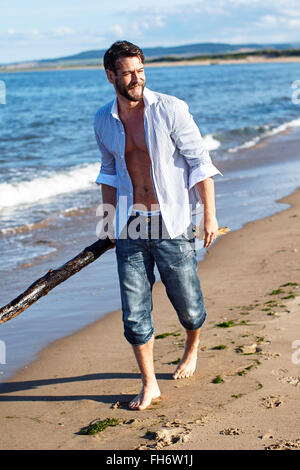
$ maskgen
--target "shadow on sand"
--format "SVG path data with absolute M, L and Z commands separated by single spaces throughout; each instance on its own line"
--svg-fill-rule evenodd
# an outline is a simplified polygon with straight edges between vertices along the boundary
M 44 379 L 18 382 L 5 382 L 0 384 L 0 402 L 18 402 L 41 401 L 66 401 L 93 400 L 97 402 L 110 403 L 114 403 L 118 401 L 123 402 L 129 401 L 134 395 L 50 395 L 6 395 L 16 392 L 20 392 L 30 390 L 37 390 L 44 386 L 54 385 L 67 383 L 98 380 L 129 379 L 140 379 L 140 373 L 100 373 L 98 374 L 89 374 L 80 376 L 59 378 Z M 172 380 L 172 374 L 157 374 L 157 379 L 162 380 Z

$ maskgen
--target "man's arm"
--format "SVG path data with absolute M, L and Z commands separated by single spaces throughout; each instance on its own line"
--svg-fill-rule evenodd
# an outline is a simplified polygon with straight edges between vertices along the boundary
M 175 107 L 174 112 L 174 119 L 171 136 L 175 144 L 181 155 L 185 160 L 189 167 L 189 178 L 188 185 L 190 189 L 199 182 L 215 175 L 221 173 L 213 164 L 209 153 L 205 145 L 199 129 L 189 111 L 188 105 L 184 101 L 176 99 L 174 102 Z
M 117 203 L 117 191 L 116 187 L 114 187 L 104 184 L 102 184 L 101 187 L 102 196 L 102 200 L 103 204 L 107 204 L 113 206 L 115 210 L 116 209 Z
M 100 216 L 100 220 L 97 225 L 96 232 L 99 239 L 103 239 L 107 237 L 115 244 L 115 229 L 114 222 L 116 213 L 117 199 L 117 192 L 116 188 L 105 184 L 101 184 L 102 202 L 98 207 L 97 211 L 97 215 Z
M 214 181 L 212 177 L 210 177 L 196 184 L 197 185 L 204 208 L 204 247 L 208 248 L 215 239 L 217 235 L 218 229 L 218 223 L 216 217 L 215 198 L 214 185 Z
M 200 131 L 188 109 L 188 105 L 184 102 L 180 100 L 175 100 L 175 105 L 172 137 L 180 153 L 189 166 L 189 180 L 188 185 L 190 190 L 193 186 L 197 185 L 204 208 L 204 246 L 207 247 L 215 240 L 218 229 L 218 223 L 216 218 L 214 181 L 212 177 L 217 174 L 223 175 L 213 164 L 211 158 L 202 138 Z
M 97 130 L 100 125 L 98 122 L 98 114 L 96 114 L 94 122 L 94 129 L 97 142 L 101 155 L 101 168 L 98 176 L 96 180 L 96 184 L 101 185 L 102 203 L 99 209 L 98 216 L 99 214 L 102 218 L 97 227 L 97 234 L 99 238 L 105 238 L 107 235 L 113 242 L 115 237 L 114 230 L 114 221 L 117 203 L 117 177 L 114 156 L 104 146 L 99 137 Z

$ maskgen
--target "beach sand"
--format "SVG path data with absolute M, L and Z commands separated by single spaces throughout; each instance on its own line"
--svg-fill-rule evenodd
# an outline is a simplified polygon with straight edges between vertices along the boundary
M 172 377 L 176 362 L 183 354 L 184 332 L 160 282 L 154 285 L 154 311 L 155 335 L 170 333 L 155 341 L 155 366 L 162 396 L 145 411 L 128 410 L 127 403 L 140 391 L 140 377 L 131 348 L 124 338 L 120 311 L 116 311 L 72 335 L 56 341 L 41 352 L 36 360 L 22 369 L 0 386 L 1 449 L 99 449 L 103 450 L 134 449 L 164 450 L 300 448 L 300 413 L 298 403 L 300 380 L 300 295 L 298 287 L 300 278 L 300 190 L 281 201 L 290 204 L 290 208 L 265 219 L 246 224 L 242 229 L 220 237 L 208 251 L 206 258 L 199 263 L 199 274 L 206 302 L 208 317 L 201 333 L 197 371 L 192 378 L 174 381 Z M 116 417 L 118 424 L 93 435 L 80 434 L 81 430 L 92 422 Z M 97 279 L 91 279 L 91 288 L 97 285 Z
M 145 65 L 151 67 L 171 66 L 175 66 L 208 65 L 221 65 L 244 64 L 272 63 L 295 63 L 300 61 L 300 57 L 296 56 L 290 57 L 277 57 L 253 56 L 249 56 L 242 59 L 223 59 L 219 58 L 213 59 L 204 59 L 172 61 L 150 62 Z

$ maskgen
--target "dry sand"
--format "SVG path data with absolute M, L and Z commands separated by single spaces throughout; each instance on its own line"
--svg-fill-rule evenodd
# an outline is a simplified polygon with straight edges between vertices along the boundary
M 165 61 L 149 63 L 146 63 L 146 67 L 154 67 L 173 66 L 177 66 L 208 65 L 220 65 L 243 64 L 271 63 L 294 63 L 300 61 L 300 57 L 296 56 L 290 57 L 276 57 L 268 58 L 264 56 L 249 56 L 242 59 L 223 59 L 219 58 L 213 59 L 204 59 L 172 61 Z
M 37 360 L 21 370 L 1 388 L 0 418 L 1 422 L 1 449 L 161 449 L 166 450 L 193 449 L 251 449 L 300 448 L 300 415 L 298 398 L 300 387 L 300 296 L 298 287 L 300 276 L 300 189 L 292 195 L 284 199 L 291 207 L 269 218 L 249 223 L 240 230 L 219 238 L 209 250 L 205 260 L 199 263 L 199 274 L 206 300 L 208 318 L 202 330 L 197 371 L 194 377 L 180 381 L 172 381 L 172 374 L 176 366 L 173 362 L 182 356 L 184 335 L 161 283 L 154 285 L 154 310 L 155 334 L 175 333 L 155 341 L 155 366 L 163 397 L 155 402 L 145 411 L 130 411 L 125 404 L 140 390 L 139 373 L 130 347 L 123 337 L 121 315 L 118 311 L 68 337 L 54 343 L 41 352 Z M 120 424 L 93 435 L 81 435 L 80 430 L 91 422 L 116 417 Z M 233 321 L 235 326 L 224 328 L 216 324 Z M 294 340 L 299 340 L 297 348 L 292 347 Z M 223 344 L 226 349 L 214 349 Z M 286 283 L 298 283 L 283 287 Z

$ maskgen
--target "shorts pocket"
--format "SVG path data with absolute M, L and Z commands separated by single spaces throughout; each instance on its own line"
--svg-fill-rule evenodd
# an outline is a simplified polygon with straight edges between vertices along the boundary
M 189 267 L 190 263 L 192 263 L 195 256 L 195 252 L 192 245 L 188 242 L 179 245 L 180 253 L 177 257 L 176 261 L 172 263 L 169 265 L 169 269 L 172 270 L 182 269 L 186 266 Z

